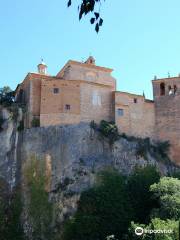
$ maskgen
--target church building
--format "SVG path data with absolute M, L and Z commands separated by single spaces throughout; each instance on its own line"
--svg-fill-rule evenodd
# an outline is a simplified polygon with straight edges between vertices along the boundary
M 17 86 L 16 93 L 16 101 L 25 104 L 26 108 L 24 123 L 26 128 L 31 128 L 33 120 L 40 121 L 40 126 L 45 126 L 72 124 L 77 124 L 81 122 L 85 122 L 89 123 L 93 120 L 98 123 L 102 120 L 111 121 L 115 122 L 120 132 L 129 135 L 145 138 L 148 137 L 152 139 L 164 141 L 168 140 L 171 144 L 171 156 L 173 160 L 180 164 L 180 77 L 170 77 L 162 79 L 155 78 L 152 82 L 154 100 L 147 100 L 144 95 L 138 95 L 116 90 L 116 80 L 111 74 L 113 70 L 105 67 L 97 66 L 94 58 L 90 56 L 85 62 L 81 62 L 69 60 L 61 70 L 54 76 L 49 75 L 47 71 L 47 66 L 43 61 L 39 64 L 37 73 L 28 73 L 22 83 Z

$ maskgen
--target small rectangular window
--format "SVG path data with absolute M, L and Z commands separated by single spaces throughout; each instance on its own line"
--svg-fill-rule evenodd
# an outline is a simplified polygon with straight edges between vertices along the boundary
M 134 103 L 137 103 L 137 98 L 134 98 Z
M 117 109 L 118 116 L 123 116 L 124 114 L 124 110 L 122 109 Z
M 59 92 L 59 88 L 54 88 L 53 91 L 54 94 L 58 94 Z
M 66 110 L 70 110 L 70 108 L 71 108 L 69 104 L 66 104 L 65 107 Z

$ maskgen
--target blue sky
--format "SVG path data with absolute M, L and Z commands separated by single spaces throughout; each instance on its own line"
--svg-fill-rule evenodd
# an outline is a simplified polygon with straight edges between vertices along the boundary
M 153 0 L 149 1 L 139 0 L 106 0 L 101 9 L 101 13 L 104 20 L 104 24 L 98 36 L 89 22 L 89 17 L 79 22 L 77 8 L 76 0 L 74 0 L 74 5 L 69 9 L 66 8 L 66 0 L 55 0 L 51 1 L 47 0 L 0 0 L 0 69 L 1 73 L 0 78 L 0 86 L 8 85 L 15 88 L 18 83 L 21 82 L 27 73 L 36 71 L 36 65 L 40 62 L 41 56 L 48 65 L 48 70 L 51 75 L 55 75 L 70 58 L 78 61 L 85 60 L 91 53 L 96 59 L 97 65 L 110 67 L 114 69 L 113 75 L 117 80 L 118 90 L 141 94 L 144 90 L 147 97 L 152 99 L 152 92 L 151 81 L 156 74 L 159 77 L 167 77 L 168 70 L 172 76 L 180 74 L 180 0 Z

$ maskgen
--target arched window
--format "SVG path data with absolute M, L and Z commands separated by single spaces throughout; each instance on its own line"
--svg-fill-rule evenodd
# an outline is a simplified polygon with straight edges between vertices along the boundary
M 160 94 L 161 96 L 165 95 L 165 83 L 161 83 L 160 86 Z

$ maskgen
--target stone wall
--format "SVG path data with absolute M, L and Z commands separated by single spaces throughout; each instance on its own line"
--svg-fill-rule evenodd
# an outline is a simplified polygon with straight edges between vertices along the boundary
M 57 77 L 61 77 L 66 80 L 80 80 L 88 82 L 103 84 L 104 85 L 113 87 L 114 91 L 116 86 L 116 81 L 111 75 L 112 69 L 105 68 L 96 66 L 91 64 L 80 63 L 75 61 L 69 61 L 69 63 L 65 67 L 63 71 L 63 73 L 57 74 Z
M 65 81 L 61 79 L 57 80 L 58 79 L 47 79 L 49 80 L 45 80 L 42 82 L 41 93 L 41 101 L 40 122 L 41 126 L 55 125 L 62 124 L 68 124 L 79 123 L 80 121 L 80 82 L 72 81 Z M 58 89 L 58 93 L 54 93 L 54 89 Z M 69 105 L 70 110 L 66 108 L 66 105 Z
M 115 121 L 118 127 L 120 132 L 123 132 L 129 135 L 141 137 L 149 137 L 154 138 L 154 130 L 155 120 L 154 109 L 154 105 L 153 101 L 149 101 L 147 100 L 142 96 L 127 93 L 119 92 L 115 92 Z M 119 116 L 118 109 L 122 109 L 123 112 L 121 116 L 120 114 Z
M 113 88 L 102 85 L 98 85 L 89 83 L 82 83 L 81 86 L 81 121 L 84 122 L 90 122 L 93 120 L 97 122 L 99 122 L 103 119 L 107 121 L 114 120 L 113 109 Z

